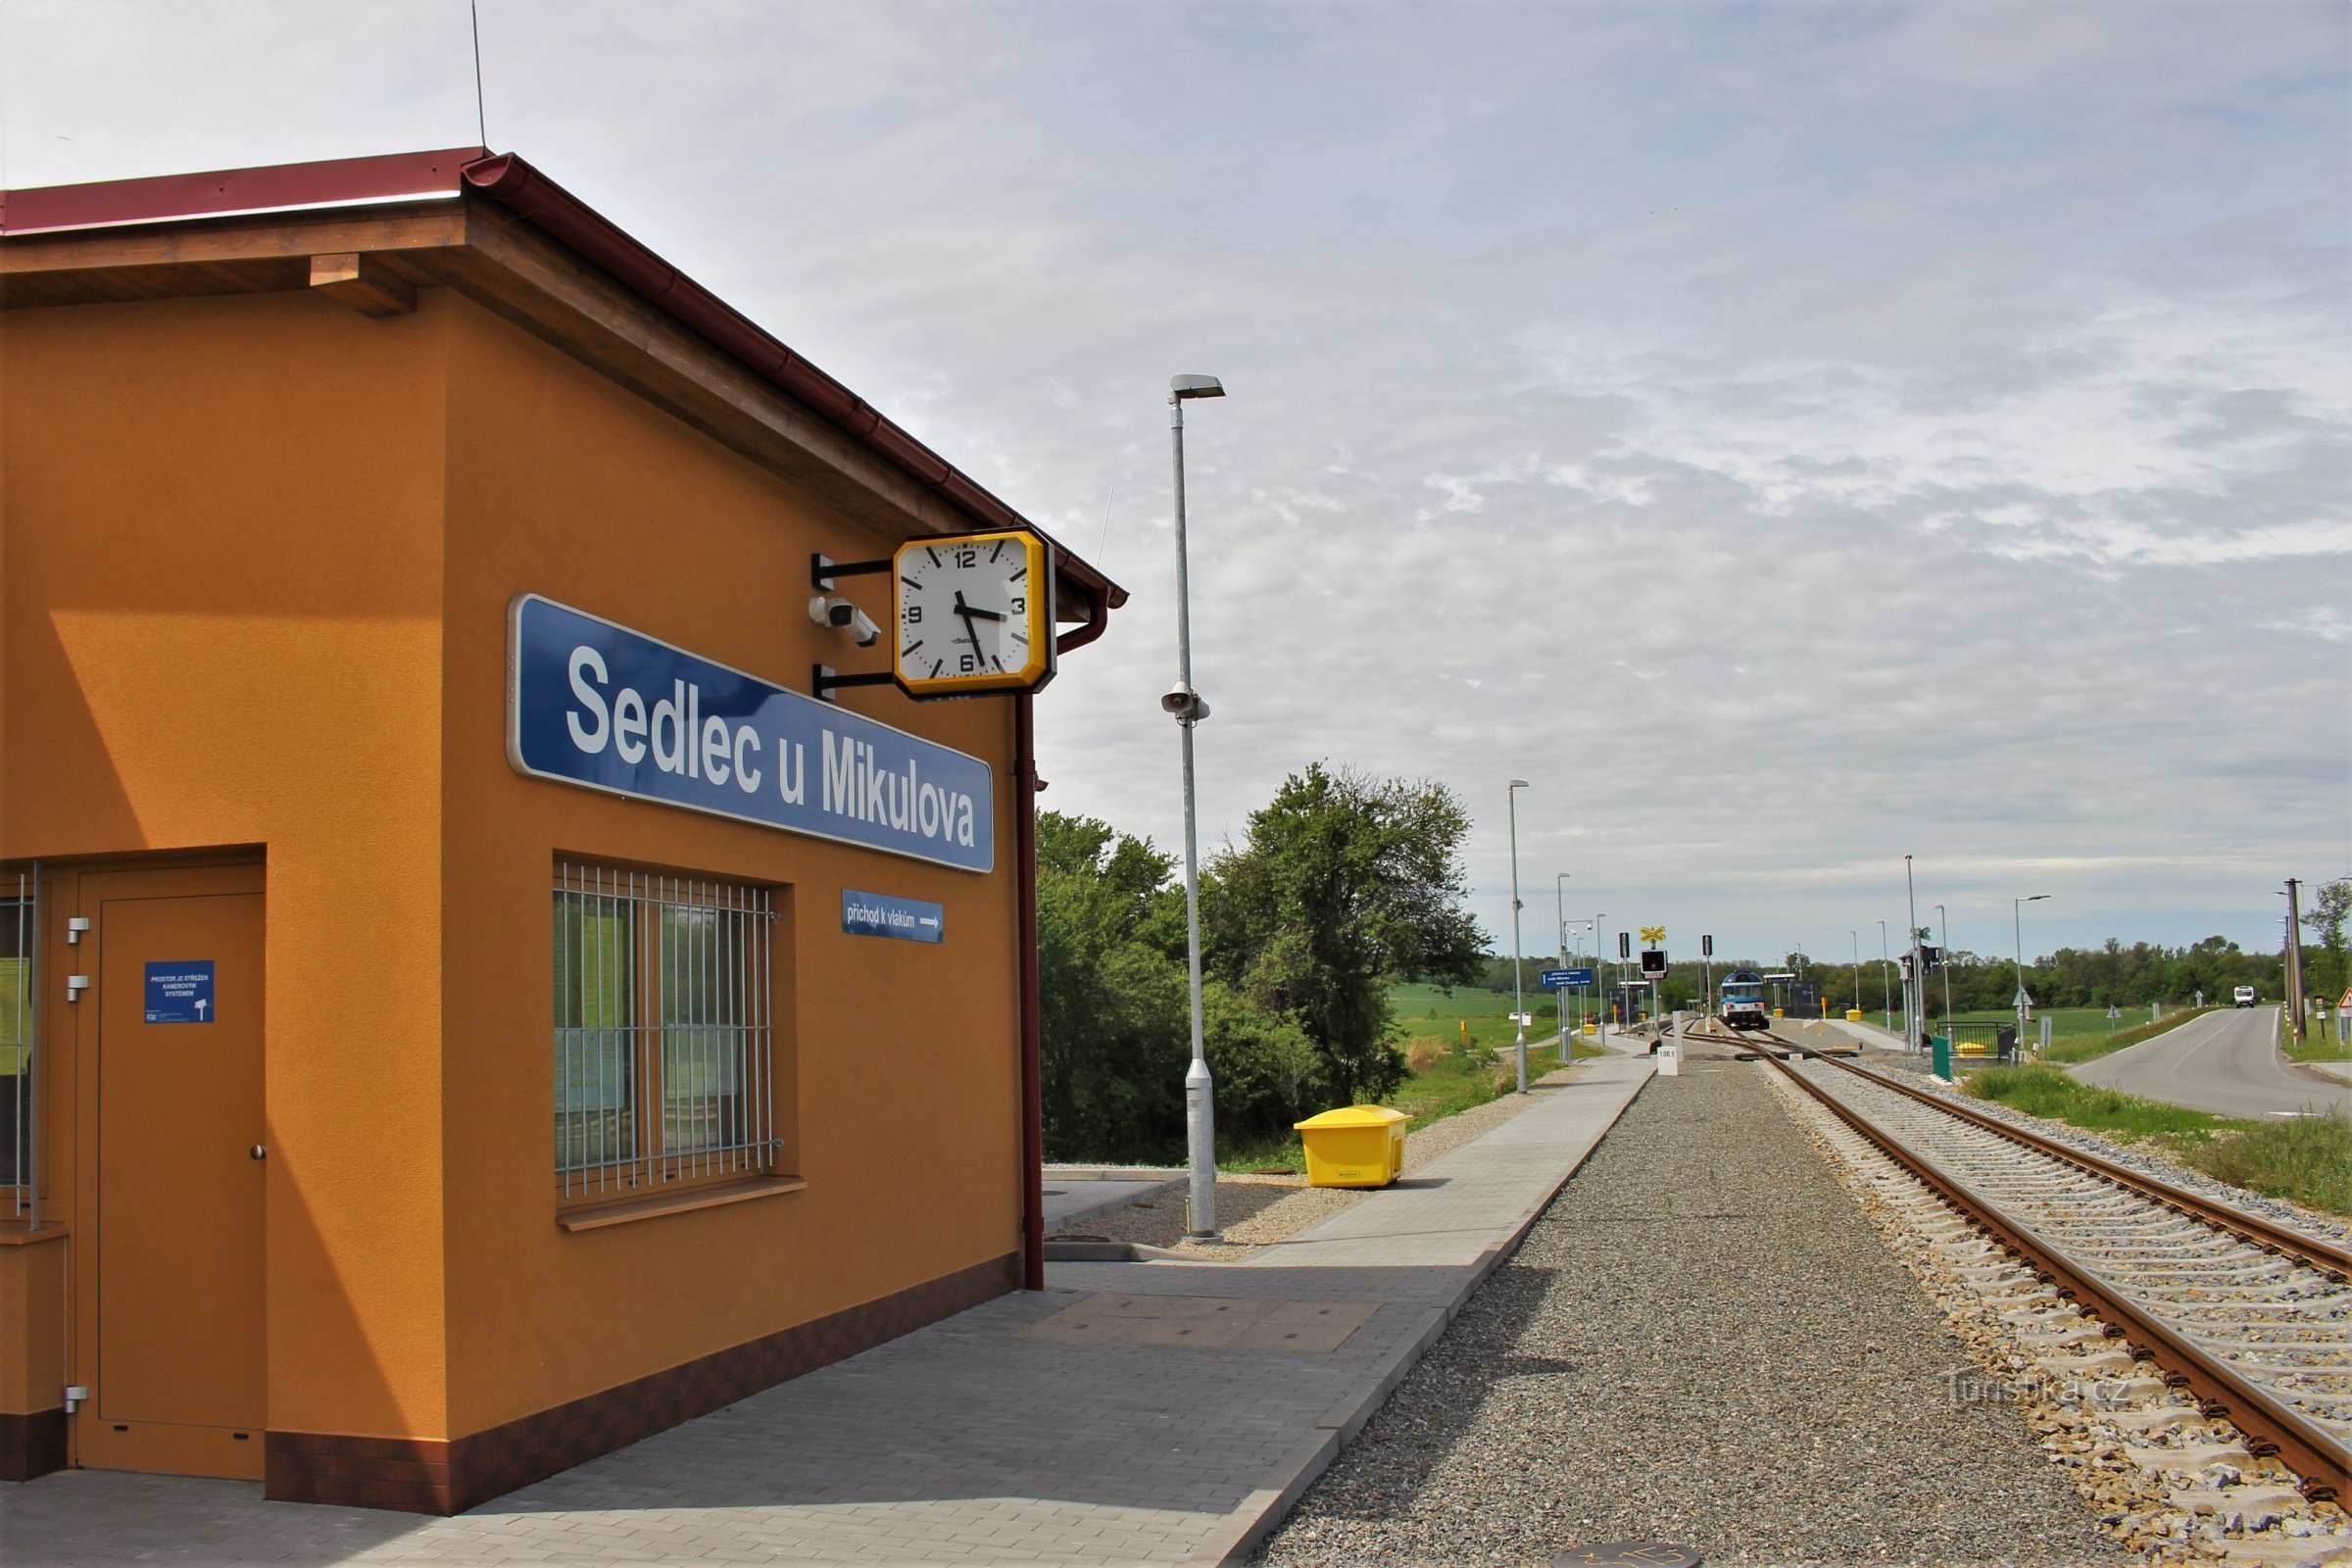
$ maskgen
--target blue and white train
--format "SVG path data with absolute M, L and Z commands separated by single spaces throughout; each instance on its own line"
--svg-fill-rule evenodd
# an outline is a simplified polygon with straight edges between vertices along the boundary
M 1720 985 L 1718 1014 L 1724 1025 L 1734 1029 L 1768 1029 L 1769 1020 L 1765 982 L 1759 972 L 1741 967 L 1731 972 Z

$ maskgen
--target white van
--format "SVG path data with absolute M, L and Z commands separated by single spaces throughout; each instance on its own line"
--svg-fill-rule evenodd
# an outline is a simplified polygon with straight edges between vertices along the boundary
M 2234 1004 L 2239 1007 L 2252 1007 L 2257 1004 L 2258 997 L 2256 988 L 2252 985 L 2240 985 L 2234 989 Z

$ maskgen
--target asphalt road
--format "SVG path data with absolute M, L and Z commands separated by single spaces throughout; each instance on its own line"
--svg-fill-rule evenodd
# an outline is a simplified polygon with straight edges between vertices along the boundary
M 2189 1108 L 2238 1117 L 2261 1118 L 2295 1111 L 2352 1110 L 2352 1084 L 2334 1083 L 2286 1063 L 2275 1050 L 2276 1007 L 2220 1010 L 2190 1021 L 2146 1042 L 2068 1069 L 2084 1082 Z

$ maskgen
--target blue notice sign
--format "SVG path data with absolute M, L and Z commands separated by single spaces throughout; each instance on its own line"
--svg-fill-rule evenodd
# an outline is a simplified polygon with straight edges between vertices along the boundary
M 1544 988 L 1556 990 L 1561 989 L 1591 987 L 1594 981 L 1594 971 L 1591 968 L 1552 968 L 1540 971 L 1540 982 Z
M 847 934 L 866 935 L 938 944 L 944 940 L 944 906 L 938 904 L 844 888 L 842 909 L 842 930 Z
M 147 1024 L 200 1024 L 215 1021 L 215 963 L 213 959 L 155 961 L 144 963 L 144 1019 Z
M 522 595 L 510 608 L 509 750 L 512 765 L 525 774 L 883 851 L 970 871 L 988 872 L 994 861 L 993 777 L 987 762 L 534 595 Z

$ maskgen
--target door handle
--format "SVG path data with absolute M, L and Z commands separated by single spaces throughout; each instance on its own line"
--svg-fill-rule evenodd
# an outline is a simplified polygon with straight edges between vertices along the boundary
M 254 1160 L 259 1161 L 267 1157 L 267 1147 L 258 1143 L 250 1147 L 249 1157 Z

